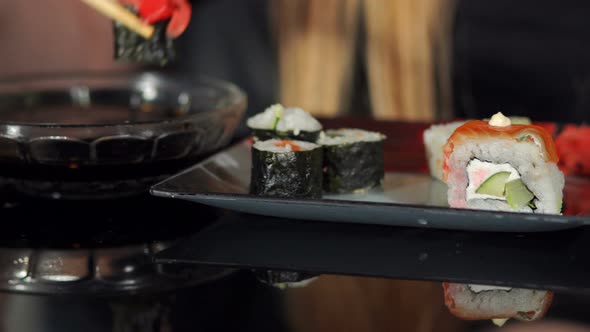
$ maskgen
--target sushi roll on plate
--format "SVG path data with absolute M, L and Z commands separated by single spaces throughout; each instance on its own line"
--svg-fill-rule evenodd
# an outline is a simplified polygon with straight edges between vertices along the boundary
M 252 130 L 255 140 L 280 139 L 288 139 L 312 142 L 316 142 L 322 130 L 322 125 L 312 115 L 300 108 L 286 108 L 279 104 L 277 104 L 268 108 L 263 112 L 253 116 L 247 120 L 247 126 Z
M 451 121 L 453 122 L 432 125 L 423 132 L 423 142 L 425 146 L 426 158 L 428 162 L 428 165 L 431 176 L 443 182 L 442 170 L 443 160 L 443 148 L 449 138 L 456 129 L 468 121 Z M 526 117 L 521 117 L 511 116 L 509 118 L 512 124 L 516 124 L 531 125 L 531 120 Z M 484 121 L 490 121 L 488 119 Z
M 324 165 L 325 169 L 324 180 L 324 191 L 331 193 L 367 192 L 367 190 L 381 185 L 384 178 L 384 141 L 386 137 L 380 133 L 357 129 L 344 128 L 344 129 L 327 130 L 321 134 L 318 143 L 324 147 Z
M 264 141 L 258 141 L 254 143 L 252 148 L 251 189 L 251 194 L 286 198 L 321 198 L 322 192 L 322 168 L 323 156 L 322 149 L 319 145 L 309 142 L 271 139 Z
M 561 210 L 564 184 L 564 176 L 557 166 L 558 158 L 554 143 L 551 136 L 544 128 L 533 125 L 513 125 L 509 119 L 498 112 L 489 122 L 481 121 L 470 121 L 459 127 L 449 138 L 444 148 L 443 180 L 448 184 L 448 203 L 451 208 L 465 208 L 501 211 L 555 214 L 560 214 Z
M 560 214 L 561 210 L 564 185 L 564 177 L 557 165 L 558 160 L 555 145 L 550 134 L 540 126 L 512 124 L 509 118 L 497 113 L 488 121 L 469 121 L 455 130 L 448 140 L 444 147 L 443 179 L 448 187 L 448 202 L 450 207 L 529 213 Z M 510 318 L 526 321 L 531 321 L 541 318 L 550 306 L 553 295 L 550 291 L 479 285 L 444 283 L 445 303 L 451 313 L 463 319 L 475 320 L 480 319 L 495 319 L 499 324 Z

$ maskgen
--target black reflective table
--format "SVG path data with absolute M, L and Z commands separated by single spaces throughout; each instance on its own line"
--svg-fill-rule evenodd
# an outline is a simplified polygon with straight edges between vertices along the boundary
M 217 223 L 157 254 L 156 261 L 163 263 L 187 263 L 259 269 L 294 270 L 317 274 L 323 273 L 419 280 L 446 281 L 504 285 L 590 294 L 590 229 L 584 228 L 557 232 L 520 234 L 465 232 L 379 226 L 327 223 L 280 219 L 227 212 Z
M 177 240 L 198 231 L 216 218 L 217 212 L 211 209 L 199 209 L 197 213 L 183 202 L 165 201 L 146 195 L 126 199 L 87 201 L 33 199 L 12 194 L 4 197 L 0 210 L 0 218 L 4 222 L 0 234 L 0 290 L 32 294 L 113 296 L 121 294 L 158 292 L 193 284 L 224 274 L 227 269 L 183 268 L 168 265 L 162 266 L 153 263 L 152 255 Z

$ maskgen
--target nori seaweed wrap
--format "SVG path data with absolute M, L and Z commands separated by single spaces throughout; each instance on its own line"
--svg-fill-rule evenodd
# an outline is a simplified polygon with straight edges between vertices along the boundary
M 336 130 L 329 130 L 322 134 L 318 142 L 324 149 L 324 191 L 331 193 L 348 193 L 367 190 L 381 185 L 384 177 L 384 161 L 383 144 L 386 137 L 379 133 L 355 129 L 340 129 Z
M 316 142 L 322 130 L 322 125 L 310 114 L 299 108 L 285 108 L 279 104 L 271 106 L 264 111 L 248 119 L 247 124 L 251 130 L 254 138 L 261 141 L 272 139 L 287 139 L 311 142 Z
M 174 60 L 176 55 L 173 39 L 167 37 L 166 30 L 169 20 L 154 22 L 154 34 L 149 40 L 128 29 L 123 25 L 115 21 L 113 24 L 114 38 L 114 59 L 121 62 L 131 62 L 135 63 L 157 65 L 162 66 L 166 65 Z M 128 7 L 132 12 L 137 13 L 135 9 Z
M 251 186 L 250 190 L 252 194 L 285 198 L 320 198 L 322 194 L 323 161 L 322 148 L 318 145 L 309 142 L 278 140 L 257 141 L 252 148 Z

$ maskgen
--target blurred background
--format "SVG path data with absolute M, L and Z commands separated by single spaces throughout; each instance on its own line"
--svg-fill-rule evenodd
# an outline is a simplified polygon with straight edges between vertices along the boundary
M 248 116 L 276 102 L 304 108 L 318 117 L 363 116 L 386 120 L 425 121 L 486 117 L 498 111 L 511 115 L 529 116 L 535 120 L 581 123 L 590 118 L 590 2 L 579 0 L 495 0 L 193 0 L 193 18 L 187 31 L 177 40 L 178 61 L 168 68 L 142 68 L 113 62 L 112 23 L 77 0 L 0 0 L 0 77 L 61 72 L 162 70 L 191 75 L 207 75 L 232 81 L 245 90 L 249 97 Z M 194 321 L 205 317 L 192 315 L 190 308 L 201 308 L 203 299 L 217 298 L 208 312 L 223 321 L 223 313 L 232 314 L 241 330 L 345 331 L 465 331 L 491 328 L 489 321 L 479 324 L 462 322 L 449 315 L 443 303 L 442 290 L 439 283 L 330 276 L 323 276 L 306 288 L 282 292 L 262 286 L 248 274 L 217 281 L 214 290 L 236 289 L 231 295 L 199 290 L 175 295 L 184 306 L 183 331 L 195 330 Z M 61 307 L 47 298 L 2 295 L 0 303 L 4 309 L 3 331 L 10 331 L 16 320 L 30 318 L 26 331 L 59 330 L 52 322 L 70 318 L 73 331 L 78 327 L 109 325 L 101 313 L 102 304 L 77 304 L 67 311 L 62 308 L 77 301 L 68 298 Z M 587 320 L 587 302 L 575 302 L 569 306 L 555 305 L 549 320 L 543 325 L 529 325 L 519 330 L 588 331 L 583 325 L 559 325 L 562 320 L 578 324 Z M 504 330 L 515 331 L 520 327 L 515 325 Z
M 251 114 L 277 101 L 290 105 L 298 105 L 319 116 L 358 114 L 384 119 L 415 120 L 449 119 L 455 117 L 482 117 L 498 111 L 513 115 L 526 115 L 538 120 L 581 122 L 588 119 L 590 76 L 588 40 L 590 4 L 580 0 L 551 1 L 547 0 L 498 1 L 472 0 L 326 0 L 322 1 L 256 0 L 193 0 L 194 12 L 188 31 L 177 40 L 179 58 L 175 65 L 168 69 L 192 75 L 203 74 L 230 80 L 245 89 L 249 96 Z M 42 7 L 34 0 L 13 1 L 3 0 L 0 4 L 2 53 L 1 76 L 29 73 L 90 70 L 133 70 L 112 61 L 113 45 L 110 22 L 78 1 L 46 0 Z

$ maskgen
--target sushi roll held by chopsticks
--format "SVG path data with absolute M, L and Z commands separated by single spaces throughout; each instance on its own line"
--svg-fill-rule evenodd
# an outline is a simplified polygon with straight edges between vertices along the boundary
M 191 5 L 185 0 L 80 0 L 102 14 L 113 20 L 114 44 L 114 58 L 119 61 L 147 64 L 165 65 L 174 60 L 176 54 L 173 41 L 185 31 L 190 21 L 191 15 Z
M 560 214 L 561 210 L 564 184 L 564 176 L 557 166 L 558 158 L 552 137 L 544 128 L 533 125 L 513 125 L 509 119 L 498 112 L 489 122 L 477 120 L 467 122 L 455 130 L 444 147 L 443 178 L 448 186 L 448 202 L 450 207 L 519 212 L 554 214 Z

